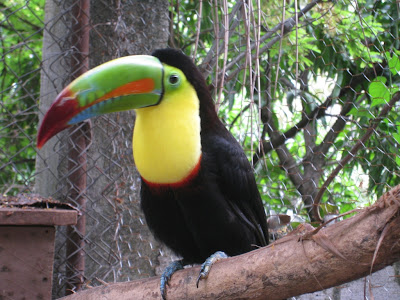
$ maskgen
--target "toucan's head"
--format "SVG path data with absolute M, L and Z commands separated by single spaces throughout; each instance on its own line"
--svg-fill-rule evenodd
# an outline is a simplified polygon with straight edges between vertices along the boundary
M 68 85 L 57 97 L 44 117 L 38 133 L 37 147 L 41 148 L 49 139 L 61 131 L 79 122 L 92 117 L 108 113 L 141 108 L 158 105 L 162 102 L 164 95 L 178 90 L 187 83 L 191 84 L 198 94 L 208 93 L 204 79 L 193 63 L 191 59 L 178 50 L 170 49 L 161 49 L 154 52 L 151 56 L 145 55 L 129 56 L 116 59 L 101 65 L 87 72 Z M 198 98 L 204 98 L 202 94 Z

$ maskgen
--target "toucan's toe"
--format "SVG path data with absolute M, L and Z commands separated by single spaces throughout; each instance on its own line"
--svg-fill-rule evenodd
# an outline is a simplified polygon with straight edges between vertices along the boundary
M 213 254 L 202 264 L 200 272 L 196 282 L 197 289 L 198 288 L 200 280 L 207 277 L 210 271 L 212 266 L 216 261 L 226 258 L 228 258 L 228 256 L 225 252 L 221 251 L 218 251 Z
M 169 283 L 169 281 L 173 274 L 177 271 L 184 268 L 184 265 L 183 260 L 179 260 L 173 262 L 164 269 L 162 276 L 161 274 L 160 287 L 161 295 L 163 300 L 166 300 L 166 287 Z

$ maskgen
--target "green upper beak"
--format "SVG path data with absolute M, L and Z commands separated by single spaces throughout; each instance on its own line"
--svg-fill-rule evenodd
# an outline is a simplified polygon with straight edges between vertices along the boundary
M 72 125 L 89 118 L 107 113 L 133 109 L 156 105 L 161 101 L 164 92 L 163 81 L 164 69 L 162 64 L 156 57 L 144 55 L 137 55 L 120 58 L 110 61 L 91 70 L 79 77 L 66 87 L 57 97 L 44 117 L 38 133 L 37 146 L 40 149 L 48 140 L 59 132 Z

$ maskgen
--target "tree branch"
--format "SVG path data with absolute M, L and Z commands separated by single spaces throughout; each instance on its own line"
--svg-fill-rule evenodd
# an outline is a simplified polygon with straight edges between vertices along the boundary
M 312 150 L 315 153 L 319 153 L 322 155 L 326 155 L 334 143 L 336 139 L 342 131 L 347 123 L 345 117 L 346 119 L 346 116 L 354 106 L 352 101 L 347 101 L 342 107 L 342 109 L 339 114 L 338 118 L 325 136 L 322 142 Z
M 295 125 L 284 133 L 276 136 L 277 137 L 272 138 L 268 141 L 262 141 L 262 152 L 260 151 L 256 152 L 253 157 L 253 164 L 254 166 L 258 163 L 259 159 L 267 153 L 283 144 L 286 140 L 293 137 L 311 121 L 311 120 L 320 118 L 320 117 L 324 116 L 326 110 L 330 105 L 332 101 L 332 97 L 328 97 L 323 104 L 317 107 L 311 112 L 307 114 L 303 114 L 302 119 Z
M 208 51 L 207 55 L 203 60 L 199 68 L 204 77 L 207 78 L 211 73 L 214 67 L 217 63 L 220 53 L 223 49 L 222 45 L 224 44 L 224 37 L 226 28 L 222 27 L 219 32 L 218 35 L 209 51 Z M 233 34 L 234 30 L 239 24 L 239 19 L 234 18 L 237 12 L 239 12 L 242 7 L 245 3 L 242 1 L 238 1 L 232 9 L 229 15 L 229 22 L 228 20 L 229 28 L 229 38 Z
M 260 45 L 269 39 L 283 27 L 284 31 L 282 35 L 287 34 L 296 24 L 295 19 L 303 16 L 322 0 L 315 0 L 306 5 L 306 6 L 294 16 L 276 25 L 264 35 L 260 38 L 259 42 L 252 43 L 249 50 L 254 50 L 256 46 Z M 213 68 L 217 62 L 217 59 L 220 53 L 216 53 L 217 45 L 224 43 L 221 40 L 224 34 L 225 28 L 221 28 L 220 32 L 206 57 L 201 64 L 199 68 L 205 77 L 209 76 Z M 237 27 L 239 23 L 233 18 L 235 15 L 243 5 L 243 1 L 238 1 L 229 16 L 229 22 L 230 26 L 229 31 L 230 37 L 233 32 L 233 28 Z M 268 50 L 278 41 L 282 38 L 280 35 L 274 37 L 260 49 L 258 55 L 260 55 Z M 230 62 L 226 65 L 226 71 L 227 71 L 234 67 L 241 60 L 246 56 L 246 52 L 241 52 Z M 239 67 L 224 81 L 230 81 L 228 80 L 236 75 L 243 68 Z M 225 74 L 218 74 L 218 77 L 225 76 Z M 217 47 L 220 48 L 224 47 Z
M 360 210 L 355 216 L 319 230 L 315 230 L 309 226 L 299 226 L 296 231 L 269 246 L 238 256 L 229 258 L 216 263 L 213 267 L 208 278 L 201 281 L 198 290 L 195 284 L 199 270 L 199 266 L 179 271 L 174 274 L 167 289 L 167 299 L 283 299 L 332 287 L 366 276 L 400 260 L 400 186 L 397 186 L 378 200 L 373 206 Z M 62 298 L 66 300 L 145 299 L 161 299 L 159 288 L 159 277 L 120 283 L 115 283 L 93 288 Z
M 314 0 L 308 4 L 301 10 L 297 14 L 290 18 L 283 21 L 276 25 L 264 35 L 260 39 L 259 43 L 252 43 L 249 50 L 254 50 L 256 46 L 263 44 L 267 40 L 271 38 L 271 40 L 264 45 L 258 52 L 258 56 L 269 50 L 275 43 L 282 39 L 282 37 L 291 31 L 296 24 L 296 19 L 300 19 L 316 5 L 323 0 Z M 228 63 L 226 67 L 226 71 L 235 68 L 233 72 L 228 75 L 230 76 L 224 80 L 228 81 L 244 68 L 244 66 L 240 67 L 236 67 L 239 62 L 244 58 L 245 58 L 246 52 L 240 52 L 234 59 Z M 273 35 L 282 30 L 283 27 L 283 32 L 273 37 Z M 218 74 L 218 78 L 223 75 L 226 76 L 225 74 Z M 256 58 L 253 54 L 252 60 Z
M 289 177 L 293 184 L 302 196 L 305 204 L 308 205 L 310 212 L 312 209 L 312 198 L 309 197 L 304 193 L 302 184 L 303 180 L 303 175 L 292 154 L 289 150 L 285 144 L 281 144 L 276 150 L 279 160 L 279 165 L 285 172 Z M 270 110 L 270 116 L 265 124 L 266 130 L 271 138 L 272 139 L 279 135 L 278 131 L 274 124 L 272 120 L 272 115 L 274 113 Z
M 271 137 L 270 141 L 262 141 L 262 147 L 260 147 L 260 151 L 256 152 L 253 156 L 253 167 L 257 164 L 261 157 L 265 156 L 267 153 L 285 143 L 287 139 L 292 138 L 302 129 L 309 124 L 312 120 L 320 118 L 324 116 L 327 109 L 332 103 L 334 96 L 332 94 L 327 97 L 325 101 L 311 112 L 307 114 L 303 113 L 302 118 L 299 122 L 285 132 L 275 137 Z M 367 80 L 373 77 L 375 73 L 381 73 L 386 66 L 386 63 L 382 63 L 378 64 L 374 64 L 371 68 L 360 74 L 351 75 L 351 77 L 348 84 L 342 83 L 343 87 L 336 98 L 340 98 L 350 91 L 354 91 L 358 85 Z M 352 74 L 354 72 L 348 71 Z
M 229 131 L 231 130 L 234 125 L 242 115 L 242 114 L 250 108 L 250 104 L 247 104 L 234 118 L 232 122 L 230 123 L 229 127 Z

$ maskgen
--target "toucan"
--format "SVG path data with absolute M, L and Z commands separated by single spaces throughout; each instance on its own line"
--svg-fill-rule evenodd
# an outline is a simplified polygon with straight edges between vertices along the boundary
M 204 78 L 191 59 L 178 49 L 158 49 L 150 55 L 138 55 L 122 57 L 103 64 L 83 74 L 68 85 L 57 97 L 43 118 L 38 134 L 37 145 L 40 149 L 48 140 L 62 130 L 86 119 L 108 113 L 135 109 L 136 115 L 133 137 L 133 153 L 135 164 L 141 176 L 141 206 L 147 223 L 155 238 L 165 244 L 182 258 L 168 266 L 161 277 L 161 295 L 165 298 L 166 285 L 174 272 L 188 265 L 203 263 L 198 280 L 206 277 L 213 262 L 223 257 L 238 255 L 268 244 L 268 231 L 265 210 L 257 187 L 252 168 L 241 146 L 225 127 L 218 117 L 211 94 Z

